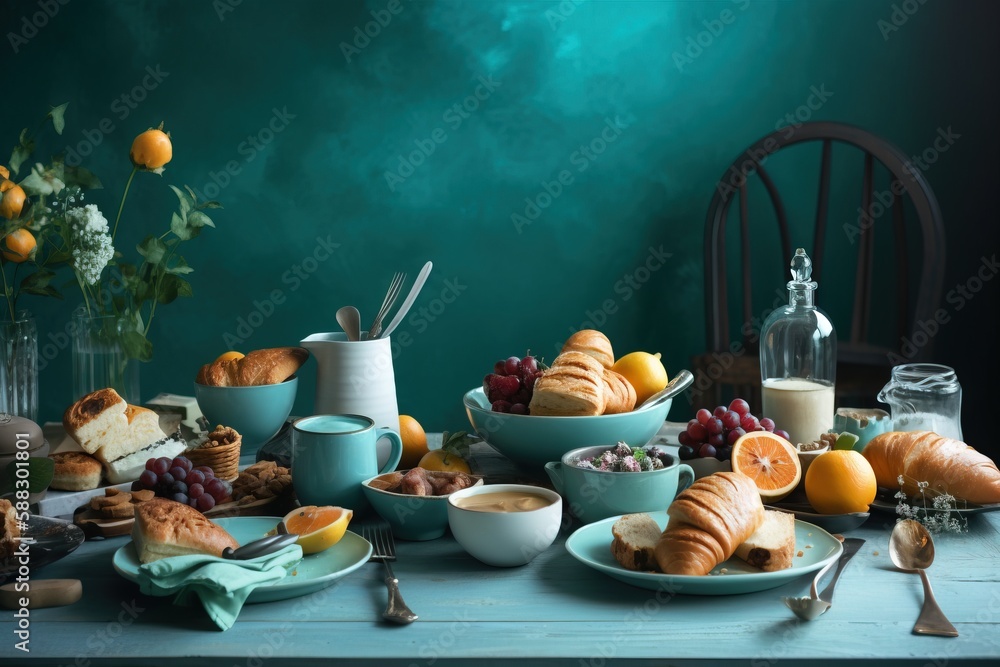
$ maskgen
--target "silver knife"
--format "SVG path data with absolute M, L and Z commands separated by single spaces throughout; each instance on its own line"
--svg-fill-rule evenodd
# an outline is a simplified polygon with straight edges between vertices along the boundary
M 833 592 L 841 573 L 846 565 L 866 541 L 864 539 L 856 538 L 846 538 L 843 542 L 843 551 L 840 557 L 832 579 L 819 595 L 819 599 L 832 603 Z

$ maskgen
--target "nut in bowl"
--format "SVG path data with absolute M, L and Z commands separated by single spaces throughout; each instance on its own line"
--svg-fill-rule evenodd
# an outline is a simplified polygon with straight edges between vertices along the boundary
M 547 462 L 545 468 L 555 488 L 566 500 L 572 513 L 585 524 L 622 514 L 661 511 L 671 503 L 677 493 L 694 483 L 695 474 L 691 467 L 657 448 L 632 448 L 621 443 L 613 447 L 601 446 L 576 449 L 564 454 L 559 462 Z
M 448 527 L 448 497 L 459 489 L 483 485 L 483 478 L 459 472 L 426 471 L 422 467 L 408 470 L 398 471 L 369 478 L 361 484 L 366 498 L 378 514 L 387 521 L 395 537 L 406 540 L 421 541 L 436 539 L 444 535 Z
M 548 488 L 517 484 L 492 484 L 467 488 L 453 493 L 449 496 L 447 509 L 449 526 L 456 540 L 473 557 L 486 564 L 498 567 L 512 567 L 527 564 L 551 545 L 559 531 L 562 515 L 562 497 Z

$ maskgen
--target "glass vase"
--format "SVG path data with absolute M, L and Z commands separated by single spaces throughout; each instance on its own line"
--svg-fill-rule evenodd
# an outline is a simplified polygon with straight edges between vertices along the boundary
M 72 333 L 73 339 L 73 401 L 101 388 L 112 388 L 130 404 L 140 405 L 140 361 L 127 356 L 123 343 L 123 336 L 127 326 L 125 320 L 114 315 L 89 314 L 84 308 L 74 312 Z
M 0 322 L 0 348 L 3 352 L 2 367 L 0 371 L 0 412 L 24 417 L 37 422 L 38 402 L 38 355 L 37 330 L 34 318 L 27 313 L 18 313 L 14 321 L 7 320 Z

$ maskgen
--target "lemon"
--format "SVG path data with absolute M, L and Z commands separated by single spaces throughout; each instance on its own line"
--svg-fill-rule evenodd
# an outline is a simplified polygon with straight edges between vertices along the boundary
M 646 352 L 638 351 L 627 354 L 616 361 L 612 369 L 626 378 L 636 391 L 636 405 L 640 404 L 651 396 L 665 387 L 668 382 L 667 372 L 662 363 L 660 353 L 651 354 Z
M 317 506 L 311 505 L 298 508 L 288 513 L 282 520 L 288 532 L 299 535 L 297 541 L 306 555 L 318 553 L 327 549 L 339 542 L 345 534 L 349 523 L 353 517 L 353 510 L 332 506 Z

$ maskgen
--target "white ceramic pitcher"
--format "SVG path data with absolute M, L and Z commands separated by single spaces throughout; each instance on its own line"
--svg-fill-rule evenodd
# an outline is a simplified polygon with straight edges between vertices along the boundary
M 399 421 L 390 338 L 385 337 L 369 340 L 348 341 L 344 332 L 330 332 L 310 335 L 301 341 L 301 346 L 309 350 L 317 362 L 317 375 L 314 414 L 353 414 L 366 416 L 373 420 L 377 428 L 389 428 L 399 433 Z M 384 439 L 378 443 L 378 464 L 380 468 L 389 460 L 391 446 Z

